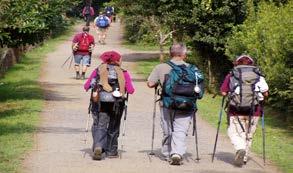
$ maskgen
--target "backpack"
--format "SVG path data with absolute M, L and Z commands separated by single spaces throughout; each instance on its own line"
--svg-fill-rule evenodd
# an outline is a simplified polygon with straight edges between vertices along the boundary
M 112 87 L 113 91 L 114 91 L 118 88 L 120 92 L 120 90 L 118 81 L 118 77 L 116 72 L 114 68 L 114 65 L 108 65 L 108 73 L 109 71 L 108 78 L 108 82 L 111 87 Z M 104 90 L 101 90 L 99 93 L 100 101 L 103 102 L 115 102 L 120 101 L 120 100 L 114 97 L 112 93 L 113 92 L 108 92 Z
M 113 8 L 108 6 L 105 8 L 106 15 L 108 16 L 108 17 L 112 15 L 113 13 Z
M 81 41 L 78 43 L 78 47 L 77 51 L 84 52 L 88 52 L 90 47 L 90 36 L 88 34 L 84 34 L 83 32 L 82 37 Z
M 100 27 L 101 28 L 105 28 L 109 26 L 109 22 L 107 18 L 104 16 L 99 16 L 96 22 L 96 26 Z
M 260 81 L 259 80 L 261 75 L 260 71 L 257 67 L 253 66 L 245 65 L 239 65 L 235 67 L 234 67 L 231 73 L 229 88 L 230 93 L 229 94 L 229 108 L 245 115 L 250 115 L 254 112 L 255 106 L 259 104 L 258 98 L 255 89 L 255 84 Z
M 163 84 L 163 88 L 162 95 L 163 106 L 171 109 L 178 110 L 183 110 L 190 111 L 196 109 L 196 100 L 202 98 L 203 94 L 203 81 L 204 77 L 203 76 L 196 66 L 192 65 L 187 66 L 183 64 L 184 65 L 175 65 L 173 62 L 169 61 L 166 63 L 172 67 L 170 73 L 165 75 L 165 80 Z M 194 91 L 196 86 L 200 87 L 201 92 L 197 93 Z
M 86 15 L 90 15 L 90 6 L 86 6 L 85 9 L 84 14 Z

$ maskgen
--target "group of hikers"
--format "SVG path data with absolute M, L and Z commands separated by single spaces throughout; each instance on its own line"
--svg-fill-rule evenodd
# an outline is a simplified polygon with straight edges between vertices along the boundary
M 196 148 L 197 146 L 197 139 L 196 118 L 197 106 L 196 101 L 204 96 L 204 77 L 202 73 L 195 65 L 187 63 L 187 47 L 182 43 L 174 43 L 170 48 L 170 58 L 167 62 L 156 65 L 148 77 L 147 86 L 155 89 L 154 108 L 154 116 L 157 101 L 158 101 L 161 114 L 160 118 L 163 135 L 161 149 L 161 156 L 172 165 L 181 165 L 183 162 L 183 155 L 187 152 L 186 139 L 191 122 L 193 122 L 193 131 L 196 138 Z M 118 148 L 118 139 L 120 132 L 120 126 L 123 113 L 127 114 L 127 106 L 128 94 L 133 94 L 135 90 L 131 76 L 128 71 L 121 67 L 123 57 L 116 51 L 112 50 L 102 53 L 99 57 L 101 63 L 91 74 L 84 85 L 84 89 L 91 92 L 90 105 L 89 109 L 93 117 L 92 134 L 93 139 L 92 152 L 93 150 L 92 158 L 95 160 L 101 160 L 106 157 L 109 158 L 115 158 L 119 157 Z M 225 97 L 227 101 L 225 108 L 227 113 L 228 123 L 228 135 L 236 151 L 234 162 L 236 166 L 240 167 L 248 161 L 248 155 L 251 147 L 253 136 L 256 130 L 258 122 L 263 113 L 263 104 L 266 96 L 268 98 L 268 86 L 264 78 L 252 57 L 248 55 L 241 55 L 234 60 L 234 67 L 231 71 L 225 78 L 220 88 L 221 93 L 223 97 L 222 102 L 222 110 L 223 108 Z M 72 48 L 74 53 L 76 76 L 77 79 L 85 79 L 85 73 L 90 63 L 91 55 L 95 45 L 94 37 L 89 34 L 89 26 L 83 26 L 83 32 L 76 35 L 73 40 Z M 82 74 L 79 72 L 81 63 Z M 161 96 L 158 100 L 157 95 Z

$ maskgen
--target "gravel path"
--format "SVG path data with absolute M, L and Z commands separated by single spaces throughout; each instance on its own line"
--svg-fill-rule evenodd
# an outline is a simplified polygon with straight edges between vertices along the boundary
M 234 151 L 227 137 L 221 135 L 219 140 L 217 152 L 215 160 L 213 164 L 211 162 L 211 156 L 216 130 L 198 117 L 198 127 L 200 158 L 199 164 L 194 161 L 195 156 L 194 139 L 191 135 L 191 128 L 187 139 L 188 149 L 183 166 L 171 166 L 166 162 L 156 156 L 150 157 L 146 154 L 150 151 L 152 123 L 153 97 L 153 90 L 147 88 L 144 80 L 136 74 L 132 74 L 135 82 L 136 93 L 129 98 L 128 115 L 126 130 L 126 135 L 123 140 L 124 145 L 122 159 L 107 159 L 100 161 L 93 161 L 91 158 L 91 133 L 88 133 L 88 141 L 86 145 L 84 142 L 84 134 L 87 117 L 87 109 L 89 101 L 89 93 L 84 92 L 82 85 L 85 81 L 73 79 L 75 75 L 73 69 L 63 68 L 59 68 L 64 61 L 70 54 L 71 38 L 63 42 L 57 49 L 46 57 L 43 69 L 43 74 L 40 80 L 45 91 L 46 102 L 41 115 L 41 123 L 38 131 L 35 136 L 35 146 L 32 152 L 25 159 L 23 172 L 32 173 L 92 173 L 96 172 L 105 173 L 153 173 L 157 172 L 164 173 L 192 172 L 213 173 L 227 172 L 236 173 L 243 173 L 278 172 L 276 168 L 272 166 L 263 167 L 261 159 L 254 156 L 244 168 L 235 168 L 232 163 L 234 155 Z M 123 54 L 124 62 L 123 66 L 127 69 L 133 68 L 136 59 L 156 56 L 157 52 L 142 52 L 132 51 L 121 47 L 122 33 L 119 23 L 114 23 L 109 31 L 109 35 L 107 39 L 107 45 L 97 45 L 94 54 L 94 58 L 92 64 L 98 64 L 96 56 L 106 50 L 117 50 Z M 161 140 L 161 131 L 159 121 L 159 111 L 157 114 L 155 140 L 155 151 L 158 156 Z M 76 31 L 80 30 L 82 26 L 77 26 Z M 91 67 L 90 72 L 95 67 Z M 97 34 L 92 31 L 95 36 Z

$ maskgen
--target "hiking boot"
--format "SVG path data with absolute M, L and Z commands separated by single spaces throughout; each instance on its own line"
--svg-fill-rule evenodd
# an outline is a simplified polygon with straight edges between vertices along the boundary
M 96 147 L 94 150 L 93 156 L 93 160 L 101 160 L 102 158 L 102 148 L 100 147 Z
M 246 151 L 242 149 L 238 150 L 237 150 L 235 158 L 234 163 L 236 166 L 241 167 L 244 163 L 244 157 L 246 153 Z
M 78 73 L 76 73 L 76 78 L 77 80 L 80 79 L 80 74 Z
M 179 154 L 172 154 L 170 161 L 170 165 L 181 165 L 182 158 L 181 157 Z
M 85 80 L 85 74 L 83 74 L 81 78 L 83 80 Z

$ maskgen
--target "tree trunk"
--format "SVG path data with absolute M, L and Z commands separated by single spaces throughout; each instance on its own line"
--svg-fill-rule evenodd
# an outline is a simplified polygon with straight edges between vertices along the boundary
M 211 60 L 209 56 L 208 56 L 207 60 L 208 58 L 208 82 L 209 80 L 208 85 L 209 89 L 211 89 L 212 85 L 212 77 L 211 64 Z
M 160 44 L 160 63 L 163 63 L 164 61 L 164 49 L 162 44 Z

